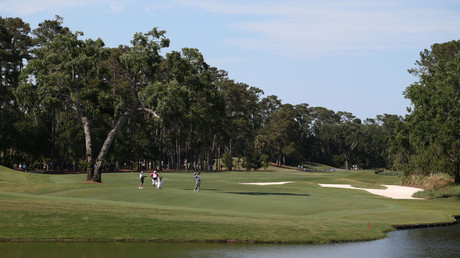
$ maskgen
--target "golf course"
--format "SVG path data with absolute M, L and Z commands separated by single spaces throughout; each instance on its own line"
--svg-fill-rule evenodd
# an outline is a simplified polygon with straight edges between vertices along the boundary
M 150 178 L 146 178 L 143 190 L 139 188 L 139 174 L 135 172 L 103 173 L 102 184 L 86 182 L 86 174 L 44 174 L 20 172 L 0 166 L 0 241 L 141 241 L 164 242 L 238 242 L 261 243 L 326 243 L 371 240 L 385 237 L 385 233 L 394 230 L 393 225 L 444 222 L 452 221 L 450 216 L 460 214 L 460 200 L 455 198 L 423 199 L 393 199 L 357 189 L 323 187 L 319 184 L 347 184 L 357 188 L 384 189 L 384 185 L 401 185 L 398 176 L 379 175 L 370 170 L 357 171 L 309 172 L 271 167 L 266 171 L 201 172 L 201 190 L 194 193 L 195 180 L 192 172 L 159 172 L 165 181 L 162 189 L 153 189 Z

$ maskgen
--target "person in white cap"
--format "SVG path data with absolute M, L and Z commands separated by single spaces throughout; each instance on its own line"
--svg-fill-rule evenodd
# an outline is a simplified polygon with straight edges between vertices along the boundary
M 156 188 L 158 181 L 158 177 L 159 177 L 156 171 L 156 170 L 150 175 L 152 178 L 152 184 L 154 189 Z

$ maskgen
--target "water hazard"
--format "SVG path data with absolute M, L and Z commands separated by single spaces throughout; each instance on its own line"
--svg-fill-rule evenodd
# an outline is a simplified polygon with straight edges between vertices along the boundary
M 444 227 L 402 230 L 389 233 L 387 238 L 375 241 L 351 243 L 320 245 L 288 245 L 248 244 L 213 244 L 191 243 L 53 243 L 45 242 L 23 243 L 0 243 L 0 257 L 45 257 L 49 258 L 58 257 L 72 258 L 77 257 L 165 257 L 393 257 L 456 257 L 460 252 L 460 224 Z

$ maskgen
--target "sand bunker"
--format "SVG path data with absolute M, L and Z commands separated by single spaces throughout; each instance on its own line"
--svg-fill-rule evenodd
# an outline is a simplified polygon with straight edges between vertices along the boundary
M 241 183 L 239 184 L 254 185 L 281 185 L 295 182 L 293 181 L 289 181 L 285 182 L 269 182 L 253 183 Z
M 420 191 L 423 191 L 423 189 L 413 187 L 409 187 L 392 185 L 382 185 L 388 188 L 384 189 L 369 189 L 353 187 L 351 185 L 341 184 L 319 184 L 320 186 L 325 187 L 343 188 L 350 189 L 364 190 L 369 192 L 370 193 L 394 199 L 424 199 L 422 198 L 416 198 L 412 197 L 413 194 Z

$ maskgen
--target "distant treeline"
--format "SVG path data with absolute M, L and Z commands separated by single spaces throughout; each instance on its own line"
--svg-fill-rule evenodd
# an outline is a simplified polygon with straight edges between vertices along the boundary
M 303 165 L 311 161 L 348 169 L 355 165 L 361 168 L 386 168 L 407 164 L 412 156 L 420 154 L 408 137 L 411 132 L 406 120 L 413 121 L 413 113 L 406 118 L 395 115 L 385 114 L 362 121 L 349 112 L 335 112 L 322 107 L 311 107 L 307 104 L 284 104 L 274 95 L 264 97 L 264 93 L 261 89 L 230 79 L 226 71 L 208 65 L 198 49 L 184 47 L 181 51 L 161 52 L 170 45 L 165 31 L 154 28 L 150 32 L 134 34 L 130 46 L 106 47 L 101 39 L 81 39 L 83 32 L 73 32 L 63 25 L 63 19 L 57 15 L 54 20 L 45 20 L 32 30 L 21 18 L 0 18 L 0 108 L 0 152 L 2 164 L 11 167 L 15 164 L 26 163 L 28 169 L 79 169 L 87 171 L 88 180 L 100 182 L 102 169 L 142 168 L 197 169 L 203 170 L 224 168 L 232 169 L 232 157 L 239 157 L 245 169 L 257 169 L 271 162 L 281 165 Z M 412 99 L 411 85 L 405 94 Z

